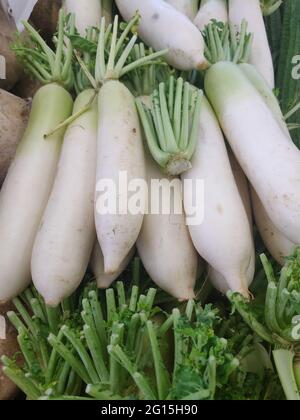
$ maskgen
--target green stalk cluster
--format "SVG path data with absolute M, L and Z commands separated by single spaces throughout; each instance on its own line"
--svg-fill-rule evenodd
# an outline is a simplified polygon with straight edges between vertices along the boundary
M 227 24 L 216 22 L 209 23 L 206 27 L 203 34 L 206 42 L 205 55 L 211 66 L 212 65 L 221 61 L 229 61 L 236 64 L 249 62 L 253 37 L 253 34 L 247 33 L 247 23 L 244 19 L 241 25 L 240 32 L 237 32 L 235 28 Z
M 169 66 L 161 57 L 150 65 L 137 68 L 124 77 L 122 80 L 133 94 L 135 97 L 150 96 L 160 83 L 166 81 L 177 72 Z M 129 58 L 133 61 L 132 62 L 139 60 L 153 53 L 153 49 L 146 49 L 144 43 L 140 43 L 135 45 Z
M 36 30 L 26 21 L 22 22 L 29 36 L 30 40 L 28 44 L 21 42 L 16 42 L 13 47 L 15 54 L 29 72 L 36 78 L 44 84 L 57 83 L 63 86 L 68 90 L 72 89 L 74 82 L 74 76 L 72 64 L 73 56 L 73 48 L 69 37 L 75 33 L 75 16 L 71 14 L 67 18 L 61 8 L 59 15 L 57 35 L 53 39 L 55 46 L 55 52 L 50 48 Z
M 260 256 L 268 283 L 264 305 L 264 312 L 259 314 L 254 305 L 248 302 L 240 294 L 229 293 L 228 296 L 234 307 L 238 311 L 245 321 L 254 331 L 261 338 L 272 345 L 276 349 L 273 353 L 276 366 L 283 386 L 288 399 L 294 400 L 295 399 L 300 400 L 299 375 L 300 316 L 300 248 L 296 248 L 294 254 L 287 260 L 278 277 L 275 274 L 272 265 L 265 255 Z
M 77 35 L 70 36 L 71 43 L 76 51 L 76 56 L 81 67 L 81 70 L 85 75 L 93 88 L 98 89 L 107 81 L 112 80 L 118 80 L 133 71 L 142 66 L 153 64 L 159 58 L 165 55 L 166 51 L 152 52 L 136 59 L 132 61 L 132 52 L 136 46 L 136 43 L 138 38 L 135 32 L 140 19 L 138 15 L 134 16 L 132 20 L 126 25 L 120 24 L 118 15 L 116 15 L 113 24 L 106 25 L 105 17 L 102 18 L 98 35 L 95 35 L 95 29 L 88 31 L 87 38 L 83 38 Z
M 7 314 L 9 320 L 18 332 L 18 342 L 24 363 L 20 365 L 18 358 L 11 360 L 4 356 L 2 357 L 3 369 L 4 373 L 25 393 L 28 399 L 35 400 L 48 393 L 59 395 L 63 394 L 68 395 L 73 395 L 80 394 L 82 385 L 81 379 L 66 361 L 61 358 L 48 342 L 47 338 L 49 334 L 60 334 L 58 339 L 63 340 L 63 336 L 59 332 L 62 324 L 66 324 L 75 327 L 77 324 L 77 315 L 76 308 L 78 304 L 78 299 L 74 296 L 66 301 L 59 307 L 55 309 L 47 308 L 43 300 L 33 287 L 24 292 L 20 297 L 13 300 L 16 311 Z
M 20 387 L 28 399 L 67 400 L 124 400 L 131 399 L 154 400 L 192 400 L 222 399 L 222 392 L 228 393 L 237 383 L 241 385 L 233 391 L 241 396 L 247 373 L 241 374 L 239 363 L 252 349 L 252 341 L 245 329 L 239 328 L 238 335 L 232 322 L 223 325 L 217 311 L 209 305 L 203 308 L 194 301 L 188 302 L 182 313 L 177 307 L 168 315 L 156 306 L 159 291 L 153 289 L 140 293 L 137 284 L 139 268 L 136 260 L 133 267 L 134 280 L 127 295 L 122 281 L 117 283 L 115 288 L 100 293 L 91 282 L 84 289 L 55 309 L 48 309 L 34 288 L 27 290 L 20 298 L 13 300 L 17 311 L 8 313 L 9 319 L 18 331 L 18 339 L 24 360 L 22 365 L 17 365 L 17 359 L 2 358 L 5 374 Z
M 143 126 L 149 149 L 154 159 L 163 169 L 168 175 L 175 176 L 179 175 L 191 168 L 191 161 L 197 145 L 201 107 L 203 92 L 193 87 L 181 78 L 177 79 L 177 81 L 172 75 L 167 83 L 160 83 L 158 89 L 155 90 L 150 97 L 151 105 L 145 104 L 139 97 L 136 101 L 141 120 Z

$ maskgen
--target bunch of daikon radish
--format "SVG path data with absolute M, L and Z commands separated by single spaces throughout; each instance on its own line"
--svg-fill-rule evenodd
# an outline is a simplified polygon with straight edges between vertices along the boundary
M 126 267 L 135 253 L 135 245 L 149 275 L 156 284 L 179 300 L 194 298 L 194 290 L 201 256 L 210 266 L 210 278 L 221 292 L 237 291 L 248 297 L 255 270 L 255 253 L 252 228 L 252 201 L 256 223 L 269 250 L 280 263 L 300 241 L 300 191 L 299 187 L 300 155 L 290 137 L 274 93 L 274 72 L 259 0 L 202 0 L 199 11 L 197 1 L 129 0 L 115 0 L 120 14 L 128 24 L 120 31 L 118 17 L 112 18 L 110 2 L 91 1 L 66 0 L 67 18 L 61 10 L 54 52 L 28 23 L 24 25 L 36 47 L 34 54 L 22 46 L 15 46 L 16 53 L 44 85 L 34 97 L 28 126 L 0 193 L 0 302 L 8 301 L 26 288 L 32 279 L 36 288 L 49 306 L 56 306 L 79 286 L 90 263 L 100 288 L 109 287 Z M 183 180 L 204 180 L 204 222 L 195 226 L 187 226 L 185 214 L 173 221 L 173 214 L 162 215 L 120 213 L 103 215 L 96 207 L 100 193 L 97 187 L 99 180 L 109 179 L 117 184 L 120 172 L 126 172 L 128 180 L 144 179 L 149 184 L 152 179 L 172 179 L 175 175 Z M 141 66 L 156 64 L 163 57 L 174 69 L 182 71 L 204 71 L 205 93 L 174 76 L 158 84 L 153 92 L 142 92 L 137 100 L 123 80 Z M 139 45 L 135 30 L 146 45 L 157 52 L 133 56 Z M 181 192 L 186 209 L 192 199 L 193 191 L 187 189 Z M 75 29 L 88 39 L 81 53 Z M 86 45 L 93 47 L 94 60 L 90 60 Z M 75 90 L 79 93 L 74 104 L 70 92 Z M 232 150 L 227 149 L 223 132 Z M 252 186 L 251 198 L 247 178 Z

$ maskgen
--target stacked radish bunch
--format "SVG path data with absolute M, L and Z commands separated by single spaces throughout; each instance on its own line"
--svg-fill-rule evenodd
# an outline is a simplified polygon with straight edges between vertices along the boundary
M 82 2 L 65 1 L 66 11 L 77 11 L 77 15 L 60 12 L 58 32 L 54 39 L 55 51 L 51 50 L 38 33 L 27 23 L 26 28 L 35 47 L 16 45 L 15 51 L 29 70 L 45 84 L 35 96 L 28 126 L 0 194 L 0 240 L 4 245 L 0 255 L 0 302 L 9 300 L 24 290 L 32 280 L 48 306 L 56 306 L 75 291 L 81 282 L 90 262 L 99 287 L 106 288 L 121 274 L 134 254 L 136 245 L 147 272 L 156 284 L 181 301 L 193 298 L 199 263 L 199 255 L 209 263 L 211 280 L 221 292 L 234 291 L 248 297 L 255 270 L 255 253 L 252 229 L 252 214 L 247 177 L 251 184 L 256 223 L 275 258 L 281 263 L 300 241 L 300 177 L 300 155 L 290 136 L 273 90 L 274 72 L 259 0 L 248 2 L 241 0 L 203 0 L 198 12 L 197 2 L 156 0 L 140 1 L 115 0 L 121 14 L 128 23 L 120 26 L 118 16 L 112 19 L 110 7 L 101 10 L 97 1 L 93 2 L 89 16 Z M 128 182 L 143 178 L 149 185 L 153 179 L 205 181 L 205 192 L 202 204 L 205 213 L 203 223 L 187 227 L 185 213 L 173 223 L 173 214 L 132 214 L 120 211 L 115 214 L 102 214 L 97 205 L 100 194 L 97 181 L 108 179 L 117 184 L 121 172 L 126 172 Z M 205 94 L 190 83 L 198 71 L 204 71 Z M 193 197 L 192 188 L 180 191 L 186 214 Z M 138 43 L 138 35 L 150 48 Z M 75 104 L 69 92 L 77 92 Z M 224 134 L 232 150 L 227 150 Z M 147 198 L 144 194 L 141 199 L 146 206 Z M 102 12 L 109 17 L 101 19 Z

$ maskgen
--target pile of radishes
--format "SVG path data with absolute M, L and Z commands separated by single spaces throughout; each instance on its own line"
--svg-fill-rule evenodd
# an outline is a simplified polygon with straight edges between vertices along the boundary
M 100 288 L 108 288 L 125 269 L 137 250 L 147 272 L 154 282 L 177 299 L 184 301 L 194 297 L 196 280 L 204 259 L 208 263 L 210 279 L 220 292 L 235 291 L 248 297 L 255 270 L 255 251 L 253 235 L 253 217 L 267 248 L 280 264 L 300 242 L 300 152 L 292 141 L 274 92 L 274 70 L 259 0 L 202 0 L 200 7 L 197 0 L 166 1 L 160 0 L 116 0 L 120 18 L 112 16 L 111 1 L 66 0 L 58 17 L 59 25 L 54 44 L 50 47 L 29 24 L 25 24 L 27 31 L 38 47 L 42 63 L 27 62 L 27 66 L 43 85 L 34 95 L 27 127 L 0 191 L 0 302 L 7 302 L 24 290 L 32 281 L 49 306 L 56 306 L 77 289 L 90 266 Z M 149 186 L 154 179 L 203 180 L 205 189 L 201 205 L 205 214 L 202 223 L 189 226 L 186 221 L 189 206 L 193 199 L 193 191 L 187 187 L 180 192 L 187 215 L 135 213 L 118 210 L 115 214 L 101 214 L 98 205 L 102 192 L 98 182 L 108 179 L 118 185 L 119 174 L 126 172 L 128 182 L 143 179 Z M 178 97 L 174 105 L 169 78 L 156 86 L 157 93 L 141 92 L 137 100 L 124 80 L 139 66 L 160 65 L 164 59 L 174 70 L 172 78 Z M 91 67 L 86 50 L 82 53 L 75 42 L 79 35 L 97 44 L 96 61 Z M 204 94 L 190 83 L 184 84 L 177 70 L 203 74 Z M 152 51 L 134 60 L 132 54 L 139 45 L 139 37 Z M 5 138 L 6 144 L 23 134 L 23 120 L 16 134 L 11 118 L 11 137 Z M 184 110 L 189 113 L 188 98 L 194 98 L 190 105 L 194 112 L 191 125 Z M 10 104 L 11 98 L 0 92 L 1 105 Z M 160 106 L 163 121 L 161 126 L 154 107 Z M 121 18 L 129 24 L 119 30 Z M 141 200 L 146 205 L 149 198 L 141 193 Z M 124 190 L 119 191 L 119 200 L 128 192 Z M 173 117 L 178 110 L 182 112 L 182 118 Z M 26 105 L 16 101 L 17 110 Z M 14 49 L 20 56 L 22 47 L 18 46 Z M 2 113 L 0 122 L 8 115 Z M 82 75 L 79 83 L 78 67 Z

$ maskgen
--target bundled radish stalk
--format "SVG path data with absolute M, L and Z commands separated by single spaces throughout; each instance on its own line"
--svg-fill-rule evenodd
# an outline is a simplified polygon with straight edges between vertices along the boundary
M 4 180 L 7 172 L 7 171 L 14 156 L 18 145 L 24 133 L 28 121 L 28 117 L 30 110 L 30 102 L 21 99 L 5 91 L 0 89 L 0 148 L 1 152 L 0 159 L 0 188 Z
M 227 0 L 202 0 L 201 3 L 200 8 L 197 15 L 194 20 L 194 24 L 198 27 L 199 30 L 203 31 L 206 25 L 208 25 L 213 19 L 214 21 L 228 23 L 228 15 Z
M 252 194 L 252 199 L 254 214 L 256 225 L 265 245 L 270 253 L 273 257 L 280 265 L 284 265 L 286 257 L 290 256 L 293 252 L 296 246 L 296 244 L 287 239 L 276 227 L 272 222 L 269 217 L 262 204 L 261 201 L 253 189 L 252 188 L 251 196 Z
M 57 41 L 57 49 L 55 53 L 47 46 L 37 32 L 29 24 L 24 23 L 36 47 L 35 51 L 20 45 L 15 50 L 23 61 L 34 74 L 47 84 L 38 91 L 33 100 L 28 126 L 0 193 L 0 241 L 4 245 L 0 257 L 0 301 L 6 302 L 24 290 L 31 280 L 30 269 L 31 256 L 35 237 L 54 182 L 64 133 L 63 128 L 46 140 L 44 135 L 71 115 L 73 103 L 72 98 L 66 89 L 72 87 L 73 75 L 71 64 L 72 58 L 72 48 L 68 41 L 64 49 L 64 29 L 65 23 L 63 14 L 61 12 L 59 22 L 59 33 Z M 74 27 L 71 18 L 70 31 Z
M 207 62 L 204 56 L 204 41 L 201 34 L 188 18 L 167 3 L 163 0 L 149 0 L 145 1 L 135 0 L 115 0 L 121 14 L 126 21 L 130 20 L 137 10 L 141 18 L 140 24 L 137 30 L 140 37 L 145 43 L 157 51 L 167 48 L 168 52 L 166 59 L 170 65 L 180 70 L 188 71 L 189 70 L 201 70 L 207 68 Z
M 97 239 L 96 240 L 92 254 L 90 265 L 91 270 L 94 275 L 98 288 L 102 289 L 106 289 L 110 287 L 119 277 L 126 269 L 133 258 L 135 253 L 135 248 L 132 249 L 121 264 L 119 268 L 115 273 L 109 274 L 105 274 L 104 261 L 104 257 L 99 244 Z
M 99 111 L 98 122 L 97 157 L 95 207 L 95 218 L 97 234 L 104 258 L 105 274 L 111 274 L 116 273 L 133 247 L 141 229 L 146 199 L 145 192 L 141 191 L 141 210 L 134 214 L 128 208 L 128 200 L 124 209 L 124 198 L 134 199 L 134 194 L 127 191 L 130 183 L 145 179 L 145 165 L 143 147 L 140 126 L 133 96 L 123 83 L 117 80 L 139 66 L 144 65 L 152 60 L 165 54 L 165 51 L 153 54 L 133 62 L 128 59 L 138 37 L 134 34 L 125 48 L 124 43 L 131 30 L 137 23 L 138 17 L 133 18 L 118 38 L 118 17 L 116 16 L 113 27 L 109 25 L 105 30 L 105 18 L 102 19 L 99 36 L 95 69 L 95 78 L 89 73 L 89 79 L 95 87 L 101 87 L 98 99 L 98 107 Z M 108 191 L 108 200 L 115 210 L 107 209 L 103 195 L 106 191 L 107 184 L 101 184 L 108 180 L 113 187 L 120 188 L 119 192 Z M 125 173 L 128 183 L 119 185 L 120 177 Z M 109 51 L 108 56 L 105 51 Z
M 253 186 L 270 218 L 280 232 L 288 239 L 296 244 L 300 243 L 300 218 L 299 214 L 300 194 L 300 181 L 298 176 L 300 169 L 300 153 L 286 132 L 282 129 L 282 125 L 256 88 L 249 80 L 236 63 L 247 61 L 247 57 L 250 50 L 251 36 L 246 35 L 246 24 L 243 23 L 240 38 L 238 40 L 232 32 L 230 41 L 228 44 L 228 36 L 214 26 L 206 36 L 209 44 L 208 55 L 212 65 L 205 75 L 205 86 L 208 97 L 216 112 L 221 125 L 234 153 L 247 177 Z M 215 48 L 218 43 L 218 54 Z M 223 29 L 228 32 L 228 28 Z
M 180 175 L 191 168 L 191 162 L 197 143 L 199 128 L 199 123 L 203 93 L 202 91 L 194 89 L 188 82 L 184 82 L 182 78 L 177 79 L 171 78 L 167 87 L 166 83 L 160 83 L 158 89 L 151 95 L 150 106 L 143 104 L 141 100 L 137 100 L 137 105 L 150 152 L 157 163 L 167 175 L 172 176 Z
M 185 15 L 191 20 L 194 21 L 192 20 L 196 17 L 198 10 L 199 0 L 164 0 L 178 10 L 180 12 Z
M 102 15 L 101 0 L 64 0 L 64 7 L 67 14 L 72 13 L 76 16 L 76 28 L 81 36 L 85 36 L 88 27 L 98 27 L 100 23 Z
M 238 31 L 243 20 L 247 20 L 249 27 L 249 31 L 254 34 L 253 41 L 253 45 L 251 50 L 250 61 L 258 70 L 265 79 L 271 88 L 273 90 L 275 86 L 274 73 L 274 69 L 271 51 L 269 45 L 261 8 L 260 4 L 260 0 L 253 0 L 249 1 L 241 0 L 229 0 L 229 23 L 234 26 L 235 30 Z

